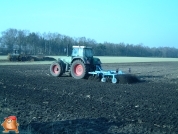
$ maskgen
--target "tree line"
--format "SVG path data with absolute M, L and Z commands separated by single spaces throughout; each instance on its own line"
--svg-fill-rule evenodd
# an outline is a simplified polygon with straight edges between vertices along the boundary
M 165 57 L 178 58 L 178 49 L 174 48 L 166 47 L 160 47 L 156 48 L 156 47 L 151 48 L 146 46 L 144 46 L 141 44 L 132 44 L 118 43 L 118 44 L 106 42 L 102 43 L 98 43 L 94 40 L 92 39 L 88 39 L 84 37 L 74 38 L 64 35 L 62 35 L 58 33 L 45 33 L 41 34 L 41 33 L 30 32 L 26 30 L 19 30 L 10 28 L 2 32 L 1 31 L 0 42 L 0 55 L 4 54 L 5 55 L 12 52 L 15 49 L 19 51 L 19 53 L 21 53 L 35 55 L 41 54 L 46 55 L 66 55 L 67 53 L 67 48 L 70 56 L 72 50 L 72 46 L 75 45 L 77 46 L 80 45 L 88 46 L 93 48 L 94 55 L 99 56 L 121 56 L 142 57 Z

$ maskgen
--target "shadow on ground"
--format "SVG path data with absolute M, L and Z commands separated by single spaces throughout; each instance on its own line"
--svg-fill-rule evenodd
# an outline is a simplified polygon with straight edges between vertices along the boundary
M 121 126 L 121 123 L 112 122 L 105 118 L 99 118 L 97 119 L 82 119 L 70 120 L 54 122 L 44 123 L 37 123 L 33 122 L 29 124 L 34 132 L 32 133 L 47 134 L 51 133 L 56 134 L 92 134 L 107 134 L 114 133 L 114 128 L 119 128 L 117 127 Z
M 152 134 L 161 134 L 166 132 L 167 131 L 162 129 L 164 128 L 162 128 L 147 126 L 148 124 L 133 122 L 135 121 L 122 121 L 124 120 L 119 121 L 115 121 L 107 119 L 103 117 L 104 118 L 92 119 L 79 119 L 62 121 L 52 122 L 38 123 L 32 122 L 27 126 L 23 126 L 28 132 L 35 134 L 50 134 L 48 133 L 55 134 L 145 134 L 143 133 Z

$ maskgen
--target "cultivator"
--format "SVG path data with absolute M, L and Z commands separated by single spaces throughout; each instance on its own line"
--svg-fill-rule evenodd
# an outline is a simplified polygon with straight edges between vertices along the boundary
M 50 67 L 50 72 L 53 76 L 57 76 L 58 77 L 63 75 L 63 73 L 69 72 L 69 75 L 76 79 L 88 78 L 89 76 L 92 77 L 97 77 L 102 82 L 106 82 L 108 78 L 109 79 L 110 79 L 112 83 L 119 83 L 117 82 L 123 80 L 127 83 L 130 83 L 126 81 L 128 80 L 131 80 L 132 82 L 132 78 L 134 81 L 135 79 L 132 75 L 128 75 L 122 72 L 121 70 L 117 69 L 114 71 L 108 70 L 110 71 L 106 71 L 101 68 L 101 62 L 99 58 L 93 57 L 92 49 L 90 47 L 80 46 L 73 46 L 72 56 L 71 57 L 67 57 L 63 59 L 58 59 L 58 61 L 53 62 Z M 120 78 L 122 79 L 117 79 Z M 130 69 L 129 70 L 130 72 Z
M 114 83 L 114 84 L 118 82 L 117 78 L 116 77 L 116 76 L 124 74 L 123 72 L 117 69 L 115 70 L 117 71 L 112 71 L 110 70 L 106 71 L 102 70 L 102 68 L 100 66 L 96 65 L 96 69 L 97 71 L 92 72 L 88 72 L 88 74 L 92 75 L 94 77 L 99 77 L 100 78 L 101 76 L 101 82 L 106 82 L 106 79 L 109 78 L 110 78 L 112 83 Z

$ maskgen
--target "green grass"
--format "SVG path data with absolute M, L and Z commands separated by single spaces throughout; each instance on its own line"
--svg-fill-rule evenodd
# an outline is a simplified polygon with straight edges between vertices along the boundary
M 7 60 L 7 56 L 0 56 L 0 61 L 5 60 Z
M 100 58 L 101 62 L 104 63 L 124 63 L 139 62 L 163 62 L 174 61 L 178 61 L 178 58 L 161 58 L 145 57 L 119 57 L 103 56 L 94 56 Z M 65 56 L 50 56 L 48 57 L 52 57 L 56 59 L 61 58 L 65 58 Z
M 99 57 L 102 62 L 105 63 L 124 63 L 139 62 L 163 62 L 174 61 L 178 61 L 178 58 L 160 58 L 146 57 L 103 57 L 101 56 Z

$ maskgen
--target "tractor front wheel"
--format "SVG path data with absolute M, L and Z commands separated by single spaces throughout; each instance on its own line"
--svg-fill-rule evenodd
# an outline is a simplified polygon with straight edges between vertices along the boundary
M 63 65 L 62 64 L 64 63 L 60 62 L 53 62 L 50 66 L 50 72 L 52 76 L 54 76 L 58 77 L 62 75 L 63 73 Z
M 76 60 L 72 63 L 71 68 L 71 76 L 76 79 L 79 79 L 86 78 L 88 74 L 87 67 L 81 60 Z

